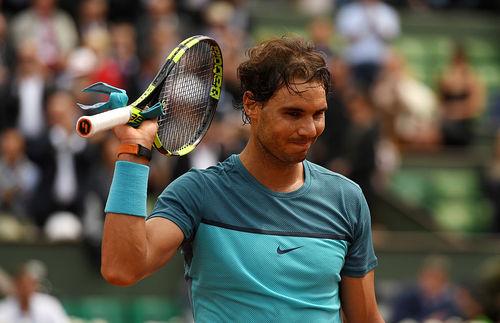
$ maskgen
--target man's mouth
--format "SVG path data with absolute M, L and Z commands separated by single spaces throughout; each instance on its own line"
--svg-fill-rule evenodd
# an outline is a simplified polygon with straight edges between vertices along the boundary
M 292 144 L 304 147 L 306 147 L 306 148 L 312 145 L 312 141 L 308 140 L 304 141 L 298 140 L 294 140 L 289 142 L 292 143 Z

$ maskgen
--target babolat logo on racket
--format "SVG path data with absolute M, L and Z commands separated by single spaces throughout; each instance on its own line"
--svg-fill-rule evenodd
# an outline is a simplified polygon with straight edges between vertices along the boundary
M 222 55 L 219 47 L 217 46 L 211 46 L 211 50 L 214 63 L 213 74 L 214 72 L 214 77 L 211 89 L 210 90 L 210 96 L 215 99 L 218 100 L 220 99 L 222 83 Z
M 145 119 L 143 115 L 141 115 L 141 110 L 138 109 L 134 107 L 132 107 L 130 113 L 130 118 L 128 124 L 132 126 L 133 127 L 138 127 L 144 120 Z

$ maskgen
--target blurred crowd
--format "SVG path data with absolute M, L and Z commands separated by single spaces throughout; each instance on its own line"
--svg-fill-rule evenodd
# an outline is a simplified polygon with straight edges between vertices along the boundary
M 34 322 L 61 323 L 70 323 L 70 319 L 66 313 L 64 308 L 60 301 L 46 291 L 47 277 L 47 268 L 45 264 L 38 260 L 28 260 L 18 266 L 12 276 L 3 272 L 0 268 L 0 294 L 8 296 L 0 301 L 0 323 Z
M 83 113 L 75 103 L 90 104 L 107 100 L 101 95 L 81 92 L 83 88 L 99 81 L 124 89 L 132 100 L 139 96 L 155 75 L 164 58 L 182 39 L 195 34 L 204 34 L 215 38 L 221 46 L 224 59 L 224 90 L 215 120 L 203 141 L 192 154 L 181 158 L 166 158 L 156 153 L 152 162 L 149 190 L 152 201 L 170 181 L 192 167 L 205 168 L 241 150 L 248 131 L 234 105 L 241 97 L 236 71 L 238 64 L 244 59 L 245 49 L 255 42 L 252 32 L 254 25 L 248 1 L 242 0 L 154 0 L 132 1 L 84 0 L 78 1 L 27 0 L 23 1 L 0 1 L 3 9 L 0 13 L 0 240 L 81 240 L 87 243 L 98 261 L 104 204 L 108 193 L 118 143 L 110 133 L 104 133 L 86 141 L 74 133 L 75 120 Z M 449 62 L 432 87 L 412 75 L 405 58 L 391 45 L 402 32 L 398 11 L 380 0 L 338 1 L 335 13 L 313 18 L 304 33 L 327 58 L 333 78 L 332 91 L 329 95 L 326 130 L 311 152 L 309 159 L 356 181 L 363 189 L 370 204 L 375 192 L 383 189 L 406 151 L 435 152 L 447 147 L 464 148 L 474 144 L 476 121 L 486 107 L 487 97 L 485 87 L 469 62 L 466 48 L 457 42 L 451 50 Z M 500 231 L 500 134 L 496 138 L 496 152 L 485 172 L 487 187 L 496 211 L 495 231 Z M 407 1 L 413 7 L 451 6 L 453 1 L 416 1 Z M 346 46 L 337 49 L 332 46 L 332 38 L 341 38 Z M 316 5 L 327 2 L 317 0 Z
M 385 316 L 388 323 L 459 323 L 463 322 L 476 323 L 493 323 L 500 322 L 500 309 L 497 296 L 500 295 L 500 261 L 498 257 L 485 260 L 483 264 L 479 265 L 476 269 L 475 276 L 463 281 L 454 280 L 451 273 L 453 269 L 451 259 L 443 255 L 435 255 L 431 254 L 422 260 L 415 279 L 407 282 L 398 282 L 389 299 L 387 311 Z
M 81 139 L 74 131 L 75 121 L 82 113 L 75 103 L 90 104 L 107 99 L 101 95 L 81 92 L 83 88 L 100 81 L 126 90 L 129 98 L 136 99 L 153 78 L 165 57 L 182 39 L 194 34 L 206 34 L 218 40 L 224 52 L 225 78 L 225 95 L 212 129 L 196 153 L 185 160 L 169 160 L 156 156 L 150 182 L 151 194 L 155 195 L 175 177 L 191 167 L 208 167 L 233 151 L 237 151 L 244 134 L 231 106 L 240 93 L 235 70 L 250 42 L 250 16 L 245 2 L 198 2 L 179 4 L 172 0 L 149 0 L 135 3 L 135 11 L 111 10 L 111 2 L 104 0 L 84 0 L 71 3 L 71 10 L 62 10 L 56 0 L 35 0 L 27 2 L 25 8 L 0 13 L 0 143 L 0 191 L 1 237 L 13 240 L 47 238 L 52 240 L 81 238 L 99 240 L 103 205 L 107 195 L 115 157 L 116 141 L 109 132 L 88 140 Z

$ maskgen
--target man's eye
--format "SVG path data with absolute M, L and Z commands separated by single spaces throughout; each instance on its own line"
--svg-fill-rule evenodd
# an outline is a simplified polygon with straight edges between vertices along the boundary
M 320 119 L 324 117 L 325 113 L 326 112 L 323 111 L 316 113 L 314 116 L 315 119 Z
M 294 117 L 299 117 L 300 115 L 300 113 L 295 111 L 291 111 L 287 112 L 287 115 Z

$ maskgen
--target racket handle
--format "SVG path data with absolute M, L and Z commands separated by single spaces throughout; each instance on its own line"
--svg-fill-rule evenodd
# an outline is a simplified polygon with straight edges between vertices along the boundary
M 127 124 L 131 116 L 131 106 L 127 106 L 125 107 L 119 108 L 100 113 L 95 115 L 89 116 L 83 116 L 79 118 L 76 124 L 76 132 L 82 137 L 86 138 L 91 137 L 96 134 L 96 133 L 114 128 L 115 126 Z

